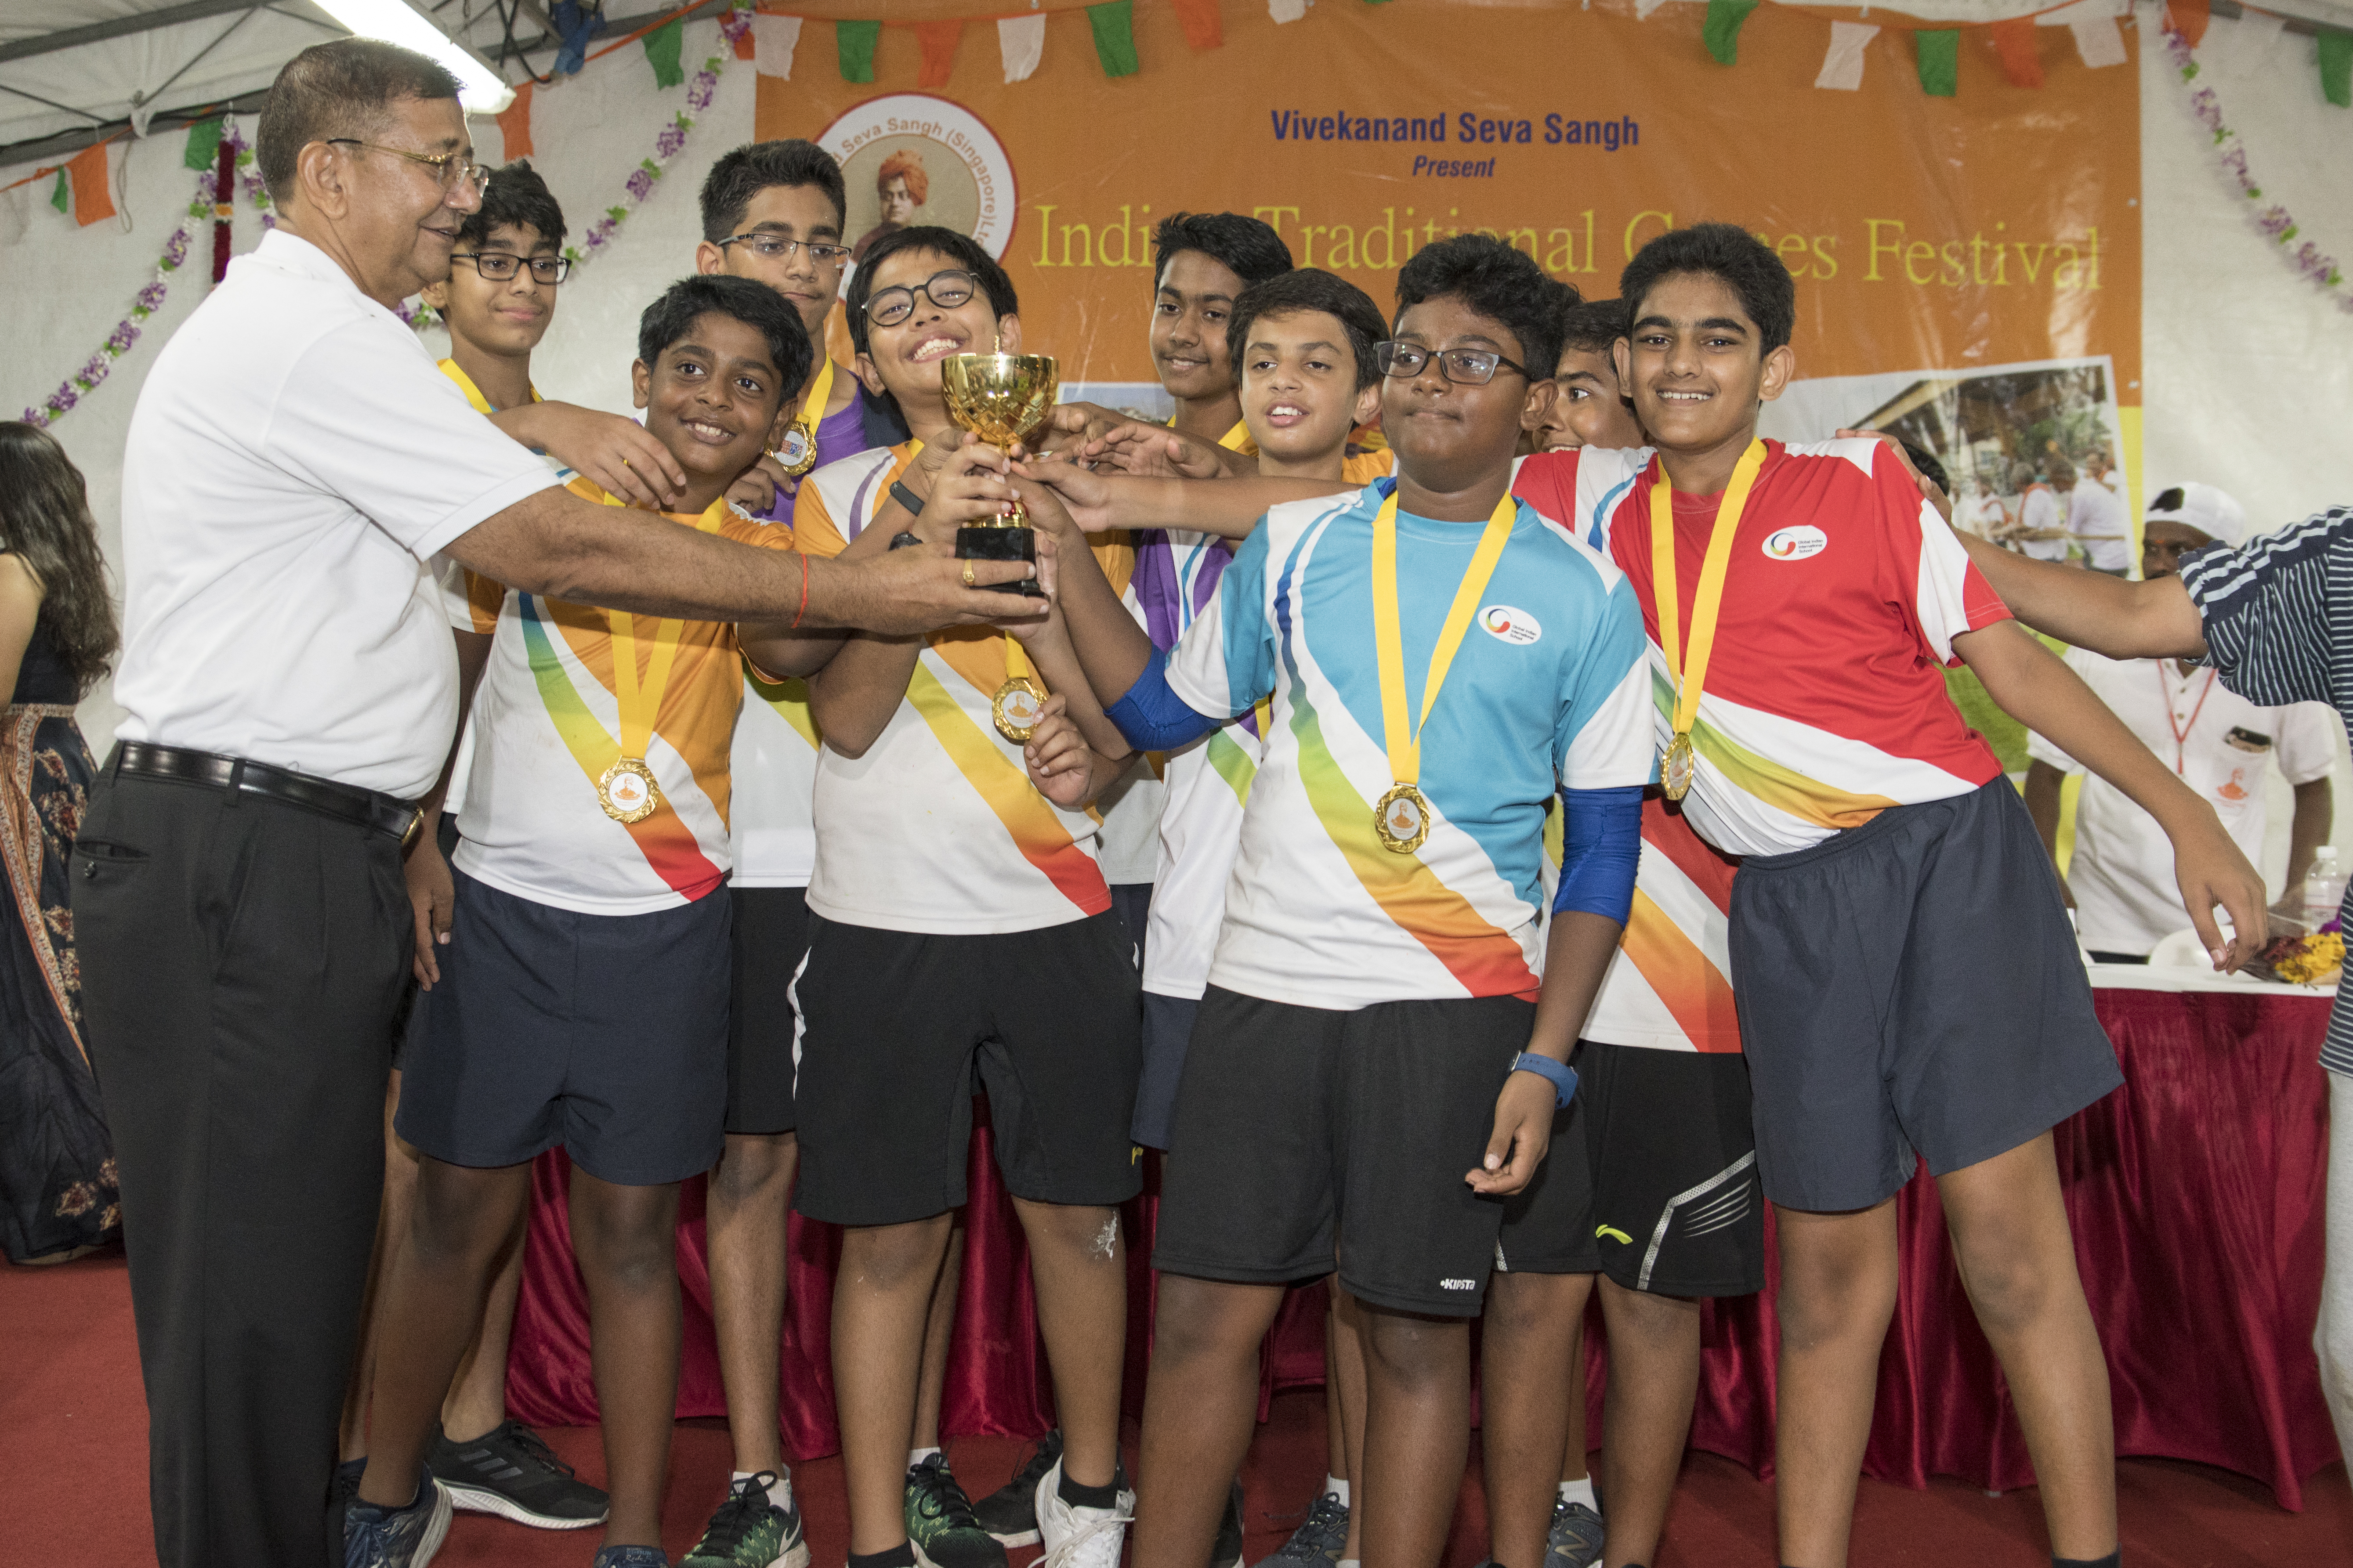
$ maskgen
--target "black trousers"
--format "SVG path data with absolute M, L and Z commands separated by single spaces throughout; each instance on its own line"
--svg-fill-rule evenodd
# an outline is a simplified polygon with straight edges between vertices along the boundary
M 382 1190 L 382 1121 L 394 1018 L 412 937 L 396 839 L 290 804 L 199 785 L 112 774 L 100 777 L 79 829 L 71 879 L 88 1043 L 115 1140 L 130 1277 L 151 1429 L 151 1500 L 159 1563 L 169 1568 L 317 1568 L 343 1560 L 326 1518 L 338 1423 Z

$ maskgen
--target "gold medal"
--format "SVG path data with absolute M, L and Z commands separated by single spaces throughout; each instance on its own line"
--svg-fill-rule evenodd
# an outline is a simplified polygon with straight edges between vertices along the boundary
M 1680 732 L 1673 735 L 1665 753 L 1662 768 L 1662 780 L 1664 796 L 1671 801 L 1681 801 L 1689 791 L 1695 771 L 1695 758 L 1688 732 Z
M 1030 739 L 1041 717 L 1046 696 L 1038 684 L 1026 675 L 1015 675 L 1004 681 L 992 699 L 992 715 L 996 729 L 1014 744 L 1024 744 Z
M 771 452 L 788 476 L 797 480 L 815 468 L 818 458 L 817 428 L 823 416 L 833 382 L 834 364 L 829 356 L 823 355 L 799 414 Z
M 613 670 L 613 689 L 620 731 L 618 738 L 600 735 L 601 744 L 615 760 L 591 777 L 600 808 L 614 821 L 629 827 L 653 816 L 665 803 L 648 757 L 685 624 L 681 618 L 657 618 L 645 671 L 639 671 L 638 617 L 627 611 L 605 610 Z M 730 507 L 723 498 L 708 508 L 692 524 L 698 532 L 713 533 L 724 523 Z M 583 772 L 594 769 L 595 761 L 583 757 Z M 618 506 L 624 504 L 607 493 L 604 504 Z
M 634 824 L 652 815 L 660 805 L 661 795 L 650 766 L 641 758 L 622 757 L 610 765 L 596 782 L 599 802 L 607 816 L 623 825 Z
M 1483 530 L 1440 629 L 1426 676 L 1419 721 L 1409 722 L 1398 582 L 1397 500 L 1394 490 L 1383 502 L 1373 522 L 1372 589 L 1377 669 L 1388 757 L 1394 783 L 1374 806 L 1373 827 L 1383 848 L 1401 856 L 1415 853 L 1426 841 L 1435 814 L 1430 799 L 1418 788 L 1422 733 L 1480 599 L 1509 541 L 1517 515 L 1517 502 L 1508 491 L 1499 500 Z
M 1374 829 L 1383 847 L 1393 853 L 1410 854 L 1419 849 L 1428 837 L 1430 816 L 1430 803 L 1415 784 L 1398 782 L 1382 795 L 1374 811 Z
M 1714 520 L 1698 581 L 1688 649 L 1684 647 L 1680 610 L 1680 582 L 1676 574 L 1672 484 L 1661 459 L 1651 496 L 1652 580 L 1661 648 L 1670 675 L 1669 742 L 1660 770 L 1662 791 L 1668 800 L 1681 801 L 1696 779 L 1696 756 L 1692 738 L 1705 676 L 1711 658 L 1733 544 L 1746 502 L 1768 452 L 1762 439 L 1753 439 L 1735 468 Z

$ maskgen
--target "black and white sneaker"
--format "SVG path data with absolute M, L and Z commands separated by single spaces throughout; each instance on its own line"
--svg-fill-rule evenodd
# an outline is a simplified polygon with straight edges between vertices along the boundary
M 534 1432 L 512 1419 L 479 1438 L 453 1443 L 438 1429 L 427 1458 L 427 1469 L 447 1488 L 456 1510 L 491 1513 L 536 1529 L 568 1530 L 597 1525 L 607 1517 L 607 1494 L 576 1479 L 574 1468 L 561 1461 Z
M 449 1496 L 429 1472 L 422 1475 L 413 1502 L 399 1508 L 381 1507 L 354 1498 L 344 1511 L 343 1568 L 427 1568 L 445 1539 L 452 1518 Z
M 1341 1501 L 1337 1492 L 1324 1492 L 1312 1504 L 1306 1519 L 1276 1552 L 1262 1560 L 1255 1568 L 1335 1568 L 1345 1550 L 1349 1526 L 1349 1505 Z
M 1582 1504 L 1556 1498 L 1548 1532 L 1548 1545 L 1545 1568 L 1589 1568 L 1602 1559 L 1606 1534 L 1602 1516 Z
M 1062 1436 L 1058 1427 L 1045 1434 L 1023 1466 L 1005 1486 L 972 1505 L 976 1522 L 1001 1546 L 1015 1547 L 1037 1544 L 1040 1540 L 1035 1503 L 1037 1485 L 1062 1457 Z

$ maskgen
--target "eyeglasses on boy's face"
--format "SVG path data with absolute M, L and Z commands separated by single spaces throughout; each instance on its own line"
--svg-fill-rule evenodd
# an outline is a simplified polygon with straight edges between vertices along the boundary
M 806 249 L 812 261 L 821 266 L 840 267 L 850 254 L 850 247 L 827 242 L 806 241 L 765 232 L 754 231 L 730 237 L 717 243 L 721 248 L 741 244 L 765 259 L 789 258 L 799 250 Z
M 368 150 L 380 151 L 434 169 L 443 192 L 450 193 L 464 185 L 478 199 L 486 190 L 491 170 L 474 162 L 470 153 L 462 152 L 430 155 L 403 150 L 353 138 L 326 138 L 327 143 L 358 146 Z
M 569 258 L 536 256 L 526 258 L 511 253 L 491 252 L 453 253 L 452 261 L 469 261 L 485 280 L 504 281 L 513 279 L 521 268 L 527 265 L 534 281 L 542 285 L 552 286 L 561 284 L 568 275 L 572 263 Z
M 973 275 L 961 269 L 944 269 L 915 287 L 891 287 L 877 291 L 865 302 L 864 310 L 871 325 L 890 327 L 905 321 L 915 309 L 915 293 L 920 292 L 940 310 L 954 310 L 971 300 L 978 289 Z
M 1443 378 L 1457 384 L 1474 385 L 1488 384 L 1499 367 L 1510 369 L 1533 382 L 1537 379 L 1527 370 L 1498 353 L 1464 349 L 1434 351 L 1398 341 L 1385 341 L 1373 345 L 1376 366 L 1384 376 L 1409 378 L 1417 374 L 1435 356 Z

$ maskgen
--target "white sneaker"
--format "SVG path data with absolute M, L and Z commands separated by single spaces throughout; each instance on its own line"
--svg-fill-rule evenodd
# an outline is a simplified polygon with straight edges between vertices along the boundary
M 1120 1568 L 1125 1528 L 1134 1516 L 1135 1493 L 1122 1486 L 1116 1492 L 1113 1509 L 1079 1508 L 1061 1500 L 1058 1491 L 1064 1464 L 1059 1458 L 1039 1480 L 1035 1496 L 1037 1518 L 1044 1553 L 1037 1568 Z

